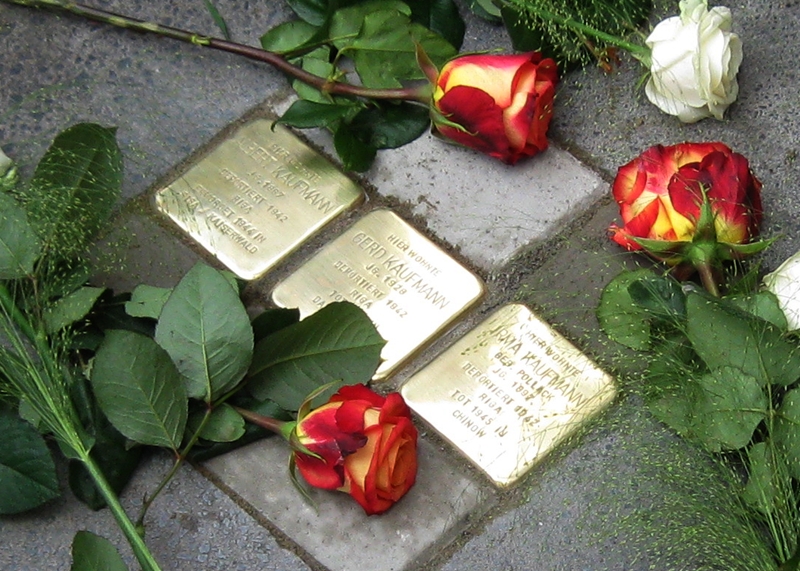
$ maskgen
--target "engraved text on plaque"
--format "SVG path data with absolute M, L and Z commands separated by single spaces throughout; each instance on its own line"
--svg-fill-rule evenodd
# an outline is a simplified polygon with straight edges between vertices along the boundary
M 284 307 L 298 307 L 303 317 L 334 301 L 349 301 L 359 306 L 368 314 L 387 343 L 382 352 L 383 361 L 374 378 L 383 379 L 396 370 L 404 360 L 438 334 L 482 297 L 485 287 L 477 277 L 395 214 L 387 210 L 376 210 L 362 219 L 277 286 L 273 294 L 274 303 Z
M 180 177 L 156 194 L 156 206 L 239 277 L 254 280 L 279 262 L 333 218 L 362 199 L 363 193 L 355 184 L 323 157 L 286 130 L 260 118 L 243 126 Z
M 608 404 L 616 394 L 613 380 L 577 349 L 524 306 L 513 304 L 501 308 L 406 382 L 401 391 L 409 406 L 500 486 L 510 485 L 590 416 Z

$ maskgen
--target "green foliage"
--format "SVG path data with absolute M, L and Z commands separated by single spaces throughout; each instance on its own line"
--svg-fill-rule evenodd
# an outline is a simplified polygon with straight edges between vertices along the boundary
M 800 506 L 795 495 L 800 475 L 800 348 L 795 337 L 786 334 L 786 321 L 774 297 L 770 293 L 740 291 L 726 298 L 714 298 L 691 285 L 680 286 L 674 279 L 641 271 L 622 273 L 605 288 L 598 311 L 598 319 L 609 336 L 627 346 L 644 352 L 640 358 L 649 363 L 639 388 L 650 411 L 662 422 L 712 453 L 734 453 L 720 459 L 727 462 L 733 478 L 745 473 L 746 479 L 736 486 L 741 491 L 741 502 L 751 510 L 750 515 L 772 535 L 774 558 L 780 563 L 786 562 L 796 551 L 800 520 Z
M 637 27 L 644 22 L 652 9 L 652 0 L 498 0 L 502 19 L 508 31 L 515 49 L 519 51 L 537 50 L 554 59 L 565 68 L 583 65 L 603 57 L 611 44 L 569 25 L 567 21 L 576 22 L 605 34 L 623 39 L 636 32 Z M 478 1 L 479 14 L 488 11 L 484 1 Z
M 436 65 L 440 66 L 456 55 L 464 34 L 464 23 L 453 0 L 363 1 L 306 0 L 289 3 L 301 20 L 285 22 L 266 32 L 261 39 L 262 48 L 284 54 L 294 64 L 329 83 L 349 83 L 373 89 L 412 89 L 408 82 L 424 82 L 425 77 L 417 62 L 417 47 L 421 48 Z M 346 169 L 362 172 L 370 167 L 379 149 L 392 148 L 406 144 L 423 134 L 431 123 L 422 88 L 405 91 L 417 104 L 390 105 L 356 97 L 332 96 L 295 79 L 292 84 L 300 99 L 287 110 L 280 122 L 299 128 L 323 127 L 333 132 L 334 146 Z
M 253 347 L 253 335 L 248 316 L 235 291 L 221 273 L 203 264 L 196 264 L 173 290 L 161 312 L 155 334 L 155 341 L 168 352 L 184 380 L 188 396 L 210 402 L 235 387 L 241 380 L 250 363 Z
M 646 318 L 647 312 L 634 301 L 627 288 L 634 282 L 649 275 L 648 270 L 639 270 L 635 272 L 625 272 L 613 279 L 603 290 L 597 312 L 597 317 L 602 329 L 610 338 L 619 343 L 636 350 L 646 350 L 650 344 L 650 323 Z
M 271 399 L 287 410 L 296 410 L 307 395 L 319 387 L 334 381 L 342 381 L 348 384 L 369 382 L 380 361 L 380 353 L 385 343 L 361 309 L 349 303 L 332 303 L 293 326 L 288 327 L 261 340 L 256 347 L 255 354 L 250 370 L 249 390 L 258 400 Z
M 0 431 L 3 435 L 0 446 L 0 514 L 10 514 L 22 512 L 34 508 L 58 496 L 59 490 L 55 467 L 50 453 L 41 435 L 28 422 L 0 410 Z
M 46 333 L 54 333 L 83 319 L 92 309 L 105 288 L 84 286 L 63 297 L 47 308 L 43 315 Z
M 115 547 L 106 539 L 87 531 L 78 531 L 75 536 L 72 545 L 72 553 L 73 561 L 70 571 L 129 571 Z
M 131 299 L 125 303 L 125 312 L 132 317 L 138 317 L 154 319 L 158 319 L 164 305 L 169 298 L 172 291 L 170 288 L 162 288 L 146 285 L 148 284 L 139 284 L 133 291 L 131 295 Z
M 39 163 L 32 180 L 19 191 L 19 196 L 28 214 L 29 221 L 39 238 L 46 253 L 56 259 L 71 259 L 84 254 L 108 219 L 118 199 L 122 175 L 122 157 L 115 140 L 115 129 L 108 129 L 95 124 L 83 123 L 70 128 L 58 135 Z
M 34 264 L 40 254 L 41 246 L 39 241 L 28 222 L 27 214 L 12 196 L 0 192 L 0 279 L 14 279 L 21 278 L 33 274 Z
M 91 375 L 92 386 L 99 405 L 113 426 L 129 439 L 143 444 L 166 447 L 177 450 L 181 441 L 188 414 L 188 401 L 181 377 L 166 351 L 149 338 L 129 331 L 109 331 L 95 357 Z

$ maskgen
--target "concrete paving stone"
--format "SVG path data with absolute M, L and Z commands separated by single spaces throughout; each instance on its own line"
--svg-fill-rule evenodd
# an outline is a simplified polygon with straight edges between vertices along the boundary
M 313 489 L 308 490 L 315 505 L 305 502 L 301 494 L 292 484 L 285 469 L 289 452 L 287 445 L 277 438 L 270 438 L 208 461 L 204 465 L 220 482 L 291 538 L 317 561 L 331 571 L 403 571 L 431 556 L 438 546 L 446 544 L 462 531 L 468 522 L 475 521 L 496 502 L 496 497 L 492 490 L 459 464 L 451 461 L 437 447 L 422 439 L 419 450 L 419 470 L 416 484 L 400 502 L 380 516 L 366 516 L 361 507 L 346 494 Z
M 151 507 L 145 520 L 147 544 L 164 571 L 187 571 L 199 569 L 218 571 L 309 571 L 310 567 L 291 551 L 281 546 L 265 528 L 233 502 L 228 496 L 189 466 L 184 466 Z M 3 547 L 0 551 L 0 571 L 68 571 L 71 567 L 70 549 L 74 534 L 79 530 L 87 530 L 107 538 L 119 549 L 131 569 L 137 569 L 132 553 L 108 509 L 93 512 L 79 501 L 66 489 L 62 497 L 30 513 L 0 518 L 0 535 L 3 539 Z M 123 504 L 129 515 L 135 519 L 142 498 L 153 491 L 170 466 L 170 459 L 163 453 L 146 459 L 123 497 Z
M 800 3 L 759 0 L 727 0 L 746 50 L 738 98 L 724 121 L 707 120 L 687 126 L 655 109 L 635 87 L 643 70 L 626 55 L 618 73 L 608 76 L 593 68 L 569 74 L 560 84 L 550 136 L 556 144 L 544 155 L 510 169 L 426 137 L 405 149 L 383 153 L 364 180 L 380 194 L 398 197 L 425 220 L 431 233 L 459 248 L 467 260 L 491 276 L 491 303 L 515 297 L 536 307 L 566 335 L 609 368 L 618 364 L 597 330 L 593 312 L 599 290 L 616 271 L 636 258 L 608 245 L 604 230 L 616 210 L 606 202 L 593 208 L 595 216 L 576 219 L 604 189 L 598 178 L 559 150 L 565 149 L 610 180 L 617 168 L 651 145 L 693 140 L 720 140 L 747 156 L 764 185 L 767 234 L 786 234 L 765 258 L 770 267 L 800 247 L 800 168 L 800 118 L 797 114 L 797 62 L 800 57 Z M 231 122 L 258 105 L 273 111 L 285 106 L 291 94 L 282 76 L 267 67 L 227 55 L 0 3 L 0 143 L 29 170 L 56 132 L 79 120 L 115 124 L 125 157 L 125 197 L 137 196 Z M 536 468 L 517 489 L 498 495 L 498 505 L 477 525 L 472 517 L 494 501 L 471 471 L 425 439 L 423 461 L 434 467 L 406 500 L 413 506 L 425 506 L 428 485 L 443 491 L 437 496 L 455 501 L 447 482 L 462 482 L 467 509 L 442 508 L 436 527 L 416 532 L 415 517 L 400 503 L 395 520 L 369 519 L 370 525 L 399 520 L 412 535 L 393 544 L 407 568 L 462 570 L 578 570 L 660 568 L 715 568 L 712 562 L 690 559 L 670 567 L 659 557 L 656 538 L 631 535 L 628 515 L 654 504 L 663 485 L 653 466 L 676 465 L 690 473 L 705 471 L 703 462 L 632 403 L 622 402 L 583 436 Z M 292 526 L 308 564 L 283 548 L 239 506 L 191 470 L 184 470 L 150 514 L 151 536 L 158 558 L 175 569 L 285 569 L 289 571 L 343 565 L 337 546 L 303 537 L 309 532 L 284 512 L 285 526 Z M 88 528 L 110 535 L 116 531 L 107 512 L 92 514 L 68 496 L 32 514 L 1 519 L 0 569 L 68 569 L 68 546 L 76 529 Z M 197 256 L 170 233 L 146 218 L 124 226 L 152 239 L 113 279 L 170 285 Z M 96 0 L 99 6 L 207 33 L 217 32 L 201 1 L 151 2 L 146 0 Z M 284 2 L 215 1 L 238 41 L 256 45 L 262 31 L 290 16 Z M 343 534 L 360 540 L 391 536 L 391 531 L 357 527 L 358 509 L 345 495 L 326 494 L 320 503 Z M 509 46 L 502 28 L 470 19 L 465 50 Z M 565 189 L 568 205 L 558 205 L 558 187 L 526 183 L 560 164 L 579 190 Z M 124 499 L 130 504 L 151 488 L 165 463 L 155 460 L 136 480 Z M 256 493 L 245 502 L 264 514 L 286 501 L 250 486 L 236 486 Z M 469 538 L 446 549 L 427 566 L 423 562 L 466 526 Z M 498 268 L 511 254 L 547 238 L 546 246 Z M 676 1 L 658 0 L 652 22 L 675 12 Z M 514 198 L 502 221 L 492 208 L 511 192 Z M 425 548 L 407 553 L 401 543 L 420 536 Z M 325 150 L 324 134 L 308 134 Z M 283 470 L 270 471 L 262 477 L 283 477 Z M 451 481 L 435 473 L 440 464 Z M 292 500 L 292 510 L 306 509 Z M 542 215 L 540 201 L 551 209 Z

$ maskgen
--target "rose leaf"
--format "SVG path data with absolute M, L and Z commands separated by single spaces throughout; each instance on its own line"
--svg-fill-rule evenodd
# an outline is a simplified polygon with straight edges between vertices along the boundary
M 173 290 L 161 312 L 155 333 L 155 340 L 169 354 L 185 381 L 188 396 L 209 402 L 232 389 L 239 383 L 246 372 L 252 358 L 253 334 L 249 318 L 236 290 L 222 273 L 199 262 L 187 273 Z

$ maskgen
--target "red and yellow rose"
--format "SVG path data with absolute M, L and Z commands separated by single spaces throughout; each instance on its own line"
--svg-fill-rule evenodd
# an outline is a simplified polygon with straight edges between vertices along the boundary
M 399 393 L 392 393 L 384 398 L 362 385 L 344 386 L 324 405 L 314 410 L 297 422 L 294 438 L 305 450 L 296 450 L 296 466 L 308 483 L 315 487 L 349 493 L 363 508 L 368 515 L 379 514 L 387 510 L 403 496 L 415 483 L 417 467 L 417 431 L 410 418 L 410 411 Z
M 557 67 L 555 61 L 536 52 L 514 55 L 467 55 L 452 60 L 443 67 L 437 77 L 433 97 L 433 123 L 436 130 L 446 138 L 511 164 L 526 156 L 532 156 L 546 149 L 548 144 L 546 136 L 553 110 L 553 102 L 557 80 Z
M 613 185 L 612 193 L 620 208 L 623 226 L 612 225 L 610 230 L 613 241 L 631 250 L 644 250 L 658 258 L 674 263 L 683 261 L 681 250 L 683 244 L 712 238 L 715 243 L 725 245 L 730 258 L 747 251 L 739 246 L 748 244 L 757 238 L 763 214 L 760 195 L 761 183 L 751 172 L 747 159 L 720 142 L 705 143 L 683 143 L 671 146 L 658 145 L 648 149 L 635 159 L 620 168 Z M 710 228 L 701 228 L 702 208 L 705 203 L 709 206 L 712 219 Z M 663 248 L 651 241 L 664 242 Z

